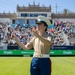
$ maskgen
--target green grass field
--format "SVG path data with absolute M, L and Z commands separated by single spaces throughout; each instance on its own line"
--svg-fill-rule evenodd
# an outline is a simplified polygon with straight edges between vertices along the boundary
M 30 57 L 0 57 L 0 75 L 30 75 L 30 63 L 32 58 Z M 75 57 L 51 57 L 52 63 L 52 75 L 75 75 Z

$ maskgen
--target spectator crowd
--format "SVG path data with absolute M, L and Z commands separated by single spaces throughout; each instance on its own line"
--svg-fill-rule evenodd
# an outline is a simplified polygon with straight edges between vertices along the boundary
M 47 32 L 53 36 L 54 43 L 52 44 L 55 46 L 63 46 L 64 44 L 64 46 L 68 45 L 75 46 L 75 24 L 71 22 L 67 22 L 61 21 L 62 22 L 56 21 L 54 23 L 54 27 L 52 28 L 48 28 L 48 31 Z M 31 31 L 32 29 L 32 27 L 23 27 L 19 24 L 17 24 L 17 26 L 13 28 L 12 26 L 7 24 L 8 23 L 1 23 L 0 21 L 0 44 L 3 43 L 3 44 L 14 45 L 14 46 L 18 44 L 11 38 L 11 34 L 12 32 L 15 33 L 20 41 L 25 44 L 30 41 L 30 38 L 31 40 L 33 36 Z

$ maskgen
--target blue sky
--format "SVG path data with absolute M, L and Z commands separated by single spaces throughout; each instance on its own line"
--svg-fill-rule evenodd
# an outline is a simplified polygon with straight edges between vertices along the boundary
M 41 3 L 40 4 L 41 7 L 44 3 L 45 6 L 47 6 L 51 5 L 52 9 L 52 12 L 56 12 L 56 8 L 55 7 L 57 3 L 58 9 L 57 7 L 57 12 L 62 12 L 64 8 L 65 9 L 68 9 L 73 12 L 75 12 L 75 0 L 0 0 L 0 13 L 5 12 L 3 11 L 8 12 L 10 12 L 8 11 L 12 12 L 16 11 L 16 7 L 18 3 L 20 6 L 24 6 L 22 5 L 27 6 L 28 6 L 29 2 L 31 4 L 33 4 L 33 1 L 35 1 L 35 4 Z

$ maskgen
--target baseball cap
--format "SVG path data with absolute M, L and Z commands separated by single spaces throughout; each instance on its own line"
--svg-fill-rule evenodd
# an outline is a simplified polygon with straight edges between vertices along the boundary
M 39 23 L 43 23 L 44 22 L 49 26 L 51 24 L 48 18 L 47 20 L 47 17 L 43 16 L 42 16 L 41 15 L 37 17 L 37 25 Z

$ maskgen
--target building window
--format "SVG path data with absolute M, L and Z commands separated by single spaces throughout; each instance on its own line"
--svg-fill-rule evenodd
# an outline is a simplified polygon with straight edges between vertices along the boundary
M 30 14 L 30 17 L 37 17 L 39 15 L 37 14 Z
M 25 17 L 25 14 L 23 13 L 21 13 L 21 17 Z
M 29 14 L 21 13 L 21 17 L 29 17 Z
M 47 14 L 38 14 L 46 17 L 47 17 Z
M 38 17 L 38 15 L 41 15 L 47 17 L 47 14 L 34 14 L 30 13 L 30 14 L 25 13 L 21 13 L 21 17 Z

